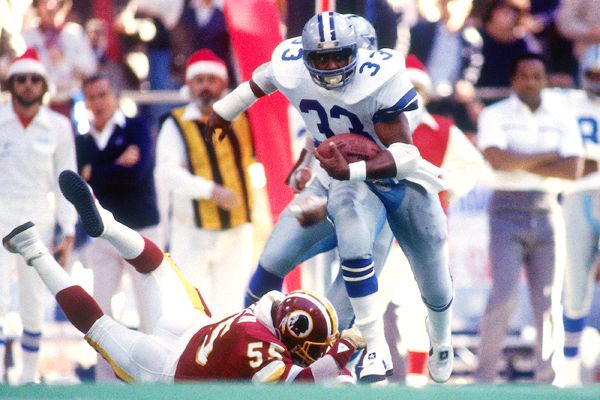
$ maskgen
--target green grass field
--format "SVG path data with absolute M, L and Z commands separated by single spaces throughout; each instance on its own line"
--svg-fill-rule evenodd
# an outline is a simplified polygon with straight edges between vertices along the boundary
M 280 400 L 284 399 L 305 400 L 337 399 L 342 400 L 364 400 L 368 399 L 389 400 L 476 400 L 481 399 L 504 400 L 554 400 L 589 399 L 600 400 L 600 384 L 573 389 L 561 389 L 550 386 L 527 384 L 477 385 L 433 385 L 418 389 L 397 385 L 382 387 L 352 386 L 342 387 L 328 387 L 316 385 L 281 385 L 273 386 L 231 383 L 227 384 L 124 385 L 126 384 L 57 386 L 51 385 L 34 385 L 23 387 L 0 386 L 0 399 L 75 399 L 79 400 L 96 399 L 108 400 L 113 399 L 145 399 L 178 400 L 182 399 L 221 400 L 249 399 L 264 400 Z

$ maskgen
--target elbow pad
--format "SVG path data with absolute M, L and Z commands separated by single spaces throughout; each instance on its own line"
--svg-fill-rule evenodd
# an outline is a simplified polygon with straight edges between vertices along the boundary
M 240 114 L 248 109 L 257 99 L 252 90 L 248 81 L 246 81 L 238 86 L 238 87 L 224 97 L 213 104 L 213 111 L 217 113 L 221 117 L 227 121 L 232 121 L 237 118 Z
M 387 149 L 393 156 L 396 168 L 396 179 L 404 179 L 412 174 L 417 168 L 421 159 L 422 159 L 418 148 L 414 145 L 396 142 L 391 145 Z

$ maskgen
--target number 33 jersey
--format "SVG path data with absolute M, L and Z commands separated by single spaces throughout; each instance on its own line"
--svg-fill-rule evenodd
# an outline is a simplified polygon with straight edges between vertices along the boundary
M 179 359 L 175 375 L 175 381 L 222 380 L 251 380 L 255 383 L 290 382 L 303 369 L 293 364 L 290 353 L 281 341 L 276 336 L 270 313 L 273 300 L 265 296 L 256 304 L 217 323 L 203 327 L 193 336 Z
M 374 131 L 374 124 L 388 120 L 402 112 L 414 110 L 418 107 L 417 94 L 408 77 L 405 68 L 405 61 L 402 55 L 390 49 L 383 49 L 375 51 L 359 49 L 355 73 L 348 83 L 341 87 L 328 90 L 314 83 L 303 61 L 303 53 L 301 37 L 283 41 L 274 51 L 270 62 L 264 64 L 255 70 L 252 80 L 267 94 L 279 89 L 300 113 L 307 128 L 311 133 L 317 145 L 328 137 L 338 134 L 351 132 L 370 137 L 383 148 Z

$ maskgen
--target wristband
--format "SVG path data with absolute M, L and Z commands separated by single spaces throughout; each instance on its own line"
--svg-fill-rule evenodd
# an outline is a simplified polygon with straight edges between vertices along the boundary
M 213 110 L 221 117 L 227 121 L 232 121 L 238 117 L 243 112 L 249 108 L 257 99 L 257 98 L 253 92 L 248 81 L 247 81 L 239 85 L 239 86 L 227 95 L 213 104 Z
M 334 359 L 340 368 L 344 368 L 356 350 L 353 344 L 349 340 L 345 339 L 340 339 L 335 342 L 326 354 L 331 355 Z
M 349 170 L 349 180 L 354 181 L 362 181 L 366 180 L 367 176 L 366 162 L 363 160 L 359 161 L 348 164 Z
M 404 179 L 416 170 L 417 167 L 421 158 L 420 152 L 416 146 L 409 144 L 396 142 L 390 145 L 387 150 L 390 152 L 394 159 L 396 170 L 396 179 Z

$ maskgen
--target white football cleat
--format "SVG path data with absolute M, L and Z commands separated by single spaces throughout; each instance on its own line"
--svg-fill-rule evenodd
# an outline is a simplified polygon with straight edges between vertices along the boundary
M 47 248 L 43 243 L 37 229 L 33 223 L 29 221 L 15 228 L 7 235 L 2 240 L 3 246 L 11 253 L 19 254 L 23 256 L 27 264 L 31 266 L 31 262 L 36 259 L 41 257 L 49 252 Z
M 387 383 L 387 377 L 393 375 L 393 365 L 389 351 L 385 356 L 383 351 L 367 351 L 363 358 L 359 374 L 359 381 L 362 383 L 379 384 L 383 384 Z
M 429 373 L 432 380 L 438 383 L 446 383 L 452 374 L 454 354 L 452 346 L 448 345 L 436 346 L 432 345 L 429 354 L 428 363 Z

